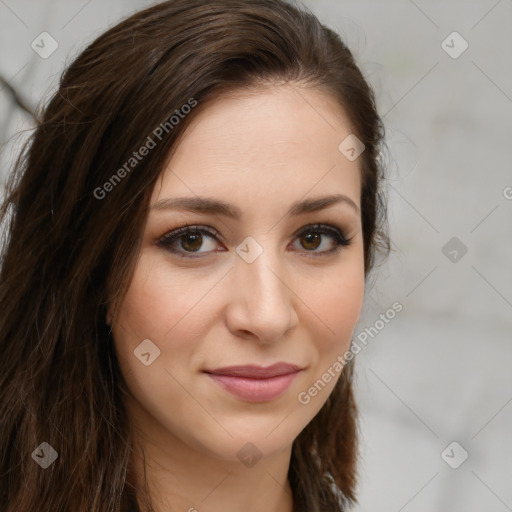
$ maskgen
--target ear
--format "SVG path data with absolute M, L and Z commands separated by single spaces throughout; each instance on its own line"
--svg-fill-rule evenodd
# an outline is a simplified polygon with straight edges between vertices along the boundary
M 111 326 L 112 320 L 112 306 L 109 306 L 107 310 L 106 316 L 105 319 L 107 325 L 110 326 Z

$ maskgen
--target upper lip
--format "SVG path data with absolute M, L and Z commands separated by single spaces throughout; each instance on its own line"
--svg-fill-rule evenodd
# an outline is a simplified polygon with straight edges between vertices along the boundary
M 265 367 L 254 365 L 243 365 L 218 368 L 213 370 L 207 370 L 206 373 L 228 376 L 252 378 L 257 379 L 265 379 L 297 372 L 301 370 L 299 366 L 292 364 L 281 362 Z

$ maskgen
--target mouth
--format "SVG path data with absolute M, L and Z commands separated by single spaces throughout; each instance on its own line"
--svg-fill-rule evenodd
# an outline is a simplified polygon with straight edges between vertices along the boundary
M 264 367 L 252 365 L 234 366 L 204 371 L 210 378 L 224 389 L 234 395 L 248 402 L 267 402 L 275 399 L 282 395 L 289 387 L 302 368 L 296 365 L 285 363 L 278 363 L 268 367 Z

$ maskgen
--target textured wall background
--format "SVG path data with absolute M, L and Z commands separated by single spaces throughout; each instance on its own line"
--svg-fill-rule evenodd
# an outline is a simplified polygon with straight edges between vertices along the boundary
M 471 512 L 512 510 L 512 231 L 512 165 L 509 155 L 512 133 L 512 0 L 476 0 L 463 2 L 432 0 L 311 0 L 303 3 L 345 38 L 376 91 L 379 110 L 386 124 L 389 148 L 389 218 L 394 251 L 369 290 L 364 313 L 356 332 L 361 340 L 368 334 L 357 357 L 362 451 L 359 512 L 444 511 Z M 0 0 L 0 72 L 30 106 L 46 100 L 54 89 L 62 71 L 83 46 L 121 18 L 152 3 L 146 1 Z M 4 180 L 23 135 L 13 135 L 30 126 L 30 118 L 14 104 L 6 86 L 0 84 L 0 182 Z M 51 50 L 51 41 L 38 36 L 46 30 L 59 45 L 51 55 L 44 59 L 31 48 L 32 41 L 40 53 Z M 404 308 L 385 324 L 378 320 L 397 301 Z

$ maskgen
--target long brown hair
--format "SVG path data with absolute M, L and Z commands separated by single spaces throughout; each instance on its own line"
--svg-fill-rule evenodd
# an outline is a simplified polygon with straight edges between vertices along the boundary
M 325 90 L 345 108 L 356 136 L 366 144 L 359 159 L 362 179 L 361 197 L 365 276 L 373 269 L 376 252 L 389 253 L 384 199 L 380 185 L 384 173 L 377 157 L 385 132 L 376 110 L 374 95 L 345 44 L 336 33 L 322 25 L 314 15 L 283 0 L 170 0 L 136 13 L 99 36 L 65 69 L 58 89 L 46 106 L 38 110 L 36 127 L 14 166 L 0 212 L 0 222 L 5 223 L 0 274 L 0 351 L 3 360 L 0 375 L 0 502 L 6 512 L 61 511 L 138 511 L 141 489 L 137 489 L 132 466 L 132 439 L 122 398 L 128 391 L 119 368 L 105 316 L 109 303 L 119 304 L 129 287 L 139 251 L 152 189 L 178 139 L 198 111 L 225 92 L 264 83 L 299 83 Z M 352 386 L 353 365 L 348 362 L 326 404 L 293 443 L 289 475 L 297 512 L 343 511 L 356 500 L 357 413 Z M 134 154 L 150 137 L 155 143 L 147 155 L 133 162 Z M 34 461 L 51 453 L 47 442 L 59 457 L 45 469 Z

